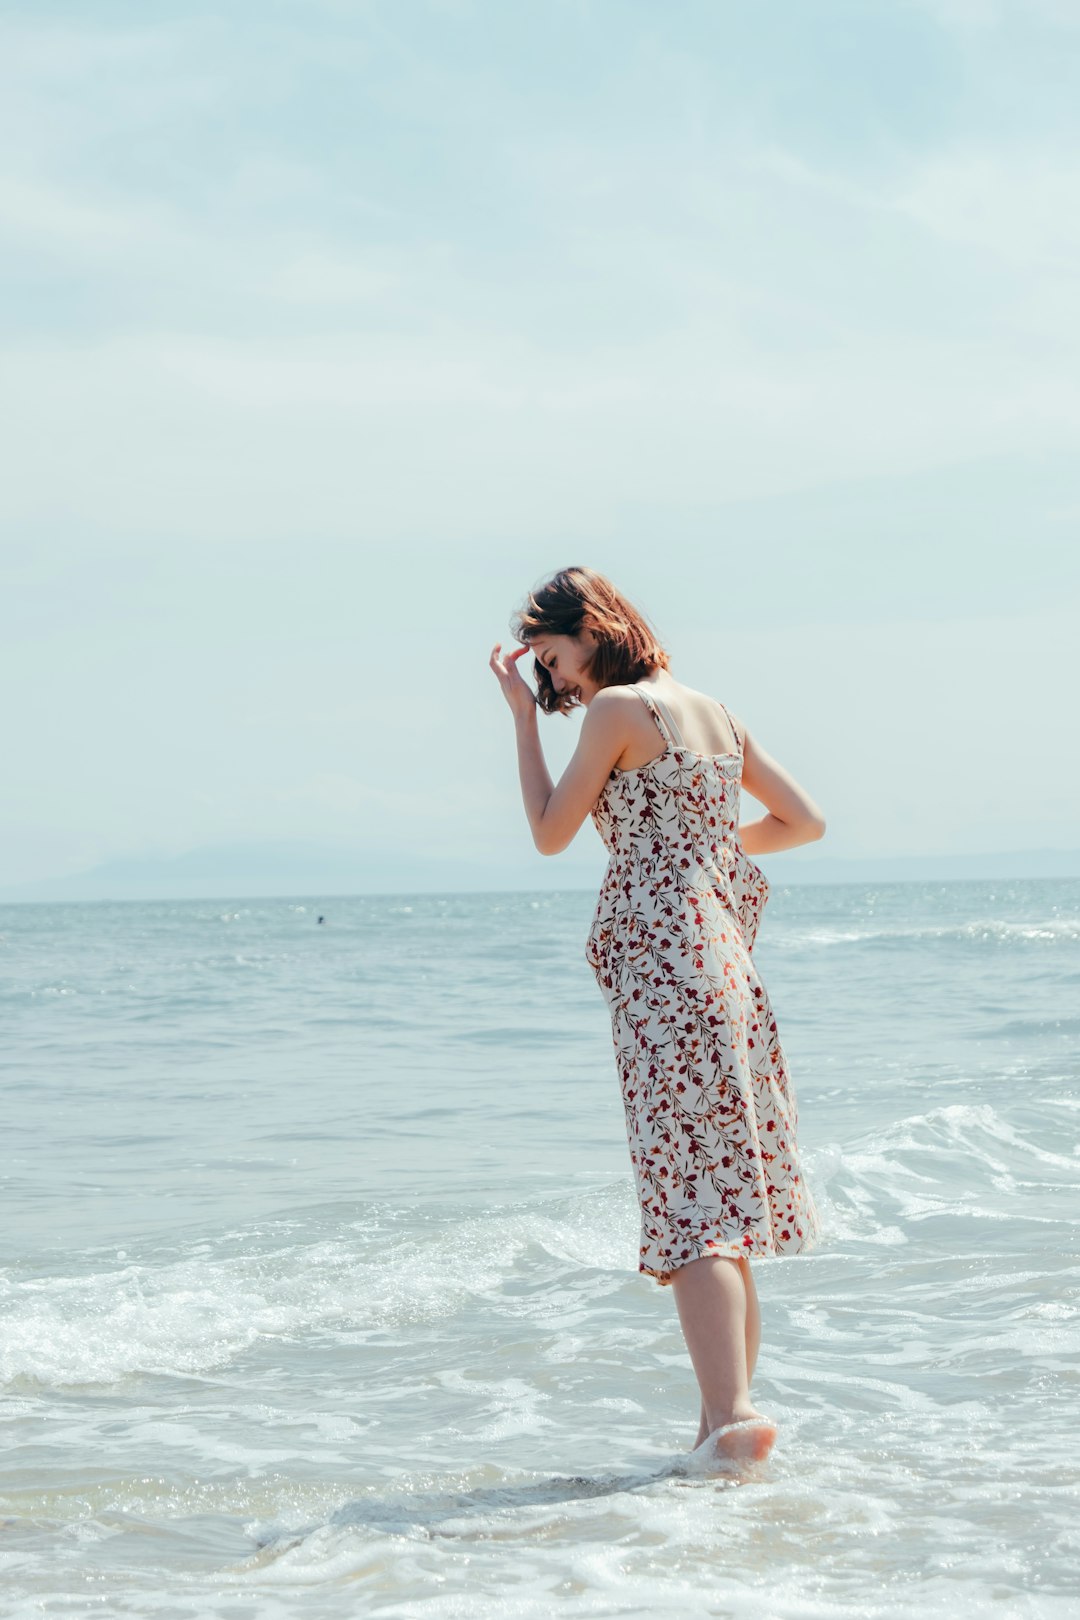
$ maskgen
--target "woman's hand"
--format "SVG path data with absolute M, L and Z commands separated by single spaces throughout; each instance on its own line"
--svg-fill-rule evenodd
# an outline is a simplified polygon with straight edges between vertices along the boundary
M 531 649 L 526 645 L 516 649 L 504 658 L 500 658 L 501 644 L 495 644 L 489 663 L 499 681 L 507 701 L 517 720 L 535 712 L 537 704 L 536 695 L 520 673 L 517 661 Z

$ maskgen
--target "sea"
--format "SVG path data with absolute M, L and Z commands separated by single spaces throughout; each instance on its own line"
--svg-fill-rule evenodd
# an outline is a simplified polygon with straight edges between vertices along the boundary
M 795 1087 L 803 1163 L 824 1224 L 812 1253 L 753 1261 L 764 1325 L 753 1398 L 780 1426 L 770 1458 L 736 1475 L 688 1470 L 699 1400 L 672 1293 L 637 1271 L 638 1216 L 607 1009 L 583 954 L 595 890 L 10 906 L 0 908 L 3 1160 L 0 1356 L 0 1612 L 5 1616 L 151 1616 L 179 1620 L 337 1620 L 347 1616 L 546 1620 L 554 1616 L 831 1620 L 835 1617 L 1075 1617 L 1080 1611 L 1080 880 L 773 885 L 755 948 Z

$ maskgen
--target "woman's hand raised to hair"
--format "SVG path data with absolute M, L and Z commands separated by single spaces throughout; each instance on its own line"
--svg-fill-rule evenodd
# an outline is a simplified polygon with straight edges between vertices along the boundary
M 523 718 L 535 712 L 537 705 L 536 695 L 520 673 L 517 661 L 531 649 L 526 645 L 516 649 L 504 657 L 501 657 L 501 644 L 496 643 L 489 661 L 492 669 L 499 681 L 507 701 L 516 719 Z

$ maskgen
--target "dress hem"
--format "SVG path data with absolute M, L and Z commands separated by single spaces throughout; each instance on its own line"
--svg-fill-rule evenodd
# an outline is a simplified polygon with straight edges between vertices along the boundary
M 779 1250 L 774 1244 L 767 1246 L 760 1243 L 747 1244 L 740 1241 L 707 1242 L 701 1253 L 690 1256 L 678 1265 L 665 1269 L 647 1264 L 643 1259 L 639 1259 L 638 1273 L 650 1276 L 661 1286 L 670 1286 L 675 1273 L 695 1260 L 714 1257 L 735 1259 L 748 1258 L 796 1258 L 815 1250 L 820 1240 L 820 1234 L 807 1234 L 798 1248 L 789 1245 Z

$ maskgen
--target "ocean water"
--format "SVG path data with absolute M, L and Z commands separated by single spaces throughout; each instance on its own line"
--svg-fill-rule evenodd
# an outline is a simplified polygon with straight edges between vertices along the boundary
M 811 1255 L 753 1262 L 764 1315 L 755 1400 L 781 1423 L 773 1455 L 742 1479 L 686 1473 L 699 1403 L 671 1292 L 637 1273 L 637 1215 L 606 1008 L 582 954 L 595 893 L 451 895 L 202 903 L 27 905 L 0 909 L 4 1153 L 0 1614 L 336 1619 L 343 1616 L 596 1617 L 1075 1616 L 1080 1596 L 1080 880 L 785 887 L 775 880 L 754 956 L 769 987 L 799 1100 L 799 1139 L 826 1233 Z

